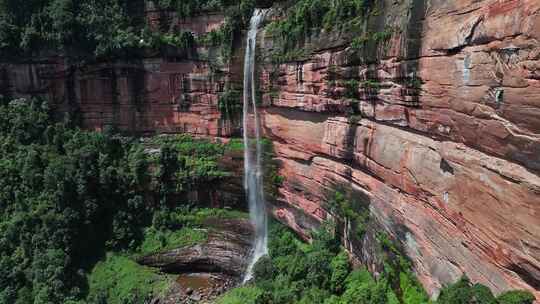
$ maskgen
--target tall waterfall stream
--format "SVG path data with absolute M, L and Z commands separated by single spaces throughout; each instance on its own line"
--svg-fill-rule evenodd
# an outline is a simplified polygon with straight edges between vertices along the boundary
M 260 258 L 268 253 L 267 242 L 268 237 L 267 220 L 263 182 L 262 150 L 259 117 L 257 111 L 256 99 L 255 68 L 256 39 L 258 28 L 263 16 L 262 11 L 257 8 L 254 12 L 250 22 L 250 27 L 247 36 L 247 42 L 245 54 L 244 73 L 243 102 L 243 129 L 244 151 L 244 185 L 248 198 L 250 217 L 252 223 L 255 229 L 255 238 L 252 256 L 244 280 L 245 283 L 252 278 L 254 265 Z M 250 117 L 249 109 L 251 104 L 254 120 L 254 138 L 250 138 L 248 130 L 249 126 L 248 122 Z

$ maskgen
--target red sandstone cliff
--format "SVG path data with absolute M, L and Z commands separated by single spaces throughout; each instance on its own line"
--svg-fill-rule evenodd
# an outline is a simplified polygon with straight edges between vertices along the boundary
M 463 273 L 499 292 L 510 289 L 530 289 L 540 298 L 540 1 L 461 0 L 456 1 L 419 1 L 405 2 L 385 1 L 383 12 L 374 23 L 399 28 L 386 43 L 367 55 L 380 59 L 370 64 L 357 63 L 351 55 L 352 51 L 344 41 L 347 34 L 322 34 L 305 47 L 312 53 L 306 60 L 278 65 L 266 64 L 262 72 L 262 83 L 267 92 L 265 99 L 269 106 L 263 112 L 266 133 L 274 142 L 278 157 L 282 164 L 281 175 L 287 177 L 281 191 L 282 201 L 273 212 L 300 232 L 327 216 L 324 205 L 325 193 L 337 184 L 349 186 L 368 198 L 372 215 L 382 227 L 398 239 L 413 262 L 420 279 L 430 292 L 435 293 L 444 284 L 455 282 Z M 346 78 L 367 82 L 358 89 L 359 102 L 345 98 L 343 82 Z M 368 242 L 354 249 L 360 259 L 370 263 Z M 261 40 L 263 50 L 272 49 L 271 36 Z M 311 215 L 309 220 L 299 220 L 298 212 Z
M 540 295 L 540 2 L 536 0 L 475 0 L 391 1 L 383 1 L 382 13 L 367 25 L 378 31 L 388 25 L 397 29 L 389 41 L 359 55 L 349 48 L 349 33 L 323 33 L 307 46 L 310 55 L 305 60 L 278 65 L 267 63 L 260 65 L 261 81 L 266 107 L 261 111 L 267 136 L 272 139 L 285 181 L 280 190 L 280 200 L 273 205 L 274 214 L 303 234 L 329 215 L 325 209 L 325 194 L 337 184 L 349 186 L 367 199 L 378 229 L 385 229 L 398 239 L 413 262 L 420 279 L 431 293 L 435 293 L 441 285 L 457 280 L 463 273 L 499 292 L 509 289 L 526 288 Z M 222 118 L 217 107 L 218 97 L 228 81 L 241 78 L 241 64 L 221 65 L 219 74 L 210 72 L 211 59 L 189 58 L 148 58 L 135 64 L 105 63 L 79 67 L 70 66 L 61 58 L 1 65 L 0 88 L 13 96 L 43 95 L 54 101 L 59 110 L 79 109 L 84 127 L 95 129 L 110 125 L 137 132 L 184 132 L 207 136 L 231 136 L 236 125 Z M 214 14 L 183 21 L 172 19 L 177 26 L 201 33 L 219 25 L 224 17 Z M 367 263 L 374 263 L 368 240 L 350 248 Z M 344 97 L 344 81 L 357 78 L 361 83 L 355 100 Z M 260 34 L 263 57 L 272 46 L 272 38 Z M 149 22 L 155 26 L 162 18 L 159 12 L 148 10 Z M 363 56 L 378 58 L 368 64 L 361 60 Z

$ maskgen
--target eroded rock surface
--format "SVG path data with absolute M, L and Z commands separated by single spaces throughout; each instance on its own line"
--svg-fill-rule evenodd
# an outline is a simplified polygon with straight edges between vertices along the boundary
M 441 286 L 456 281 L 463 273 L 498 293 L 511 289 L 528 289 L 540 297 L 540 72 L 540 2 L 536 1 L 385 1 L 380 15 L 374 17 L 372 31 L 382 30 L 377 24 L 398 28 L 388 41 L 359 55 L 342 42 L 348 34 L 317 36 L 306 47 L 311 53 L 308 59 L 277 65 L 267 62 L 262 70 L 261 81 L 267 106 L 262 112 L 266 133 L 273 141 L 285 181 L 280 191 L 281 200 L 272 210 L 276 216 L 304 235 L 314 222 L 327 218 L 326 196 L 337 185 L 345 185 L 364 195 L 369 202 L 372 217 L 399 241 L 413 262 L 420 279 L 431 294 L 436 294 Z M 369 248 L 351 248 L 359 258 L 369 262 Z M 347 93 L 346 80 L 359 80 L 358 91 Z M 271 50 L 274 45 L 270 36 L 260 40 L 263 50 Z
M 207 242 L 188 247 L 180 248 L 154 254 L 140 258 L 136 261 L 140 264 L 161 269 L 164 273 L 192 273 L 196 272 L 209 273 L 222 273 L 238 277 L 242 277 L 247 266 L 251 252 L 253 229 L 248 220 L 223 220 L 212 220 L 208 222 L 209 233 Z

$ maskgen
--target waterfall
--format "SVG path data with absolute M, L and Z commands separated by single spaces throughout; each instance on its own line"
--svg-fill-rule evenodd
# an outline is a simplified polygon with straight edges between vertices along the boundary
M 243 128 L 244 150 L 244 185 L 248 198 L 250 217 L 252 223 L 255 229 L 255 237 L 252 255 L 247 271 L 245 275 L 244 282 L 249 281 L 253 275 L 253 267 L 260 258 L 268 253 L 267 242 L 267 217 L 263 185 L 262 147 L 261 143 L 260 126 L 256 102 L 255 69 L 255 58 L 257 30 L 262 17 L 262 11 L 257 8 L 254 12 L 250 22 L 250 27 L 247 36 L 247 42 L 245 54 L 244 69 L 243 110 Z M 249 139 L 248 128 L 249 112 L 250 104 L 253 111 L 254 123 L 254 139 Z

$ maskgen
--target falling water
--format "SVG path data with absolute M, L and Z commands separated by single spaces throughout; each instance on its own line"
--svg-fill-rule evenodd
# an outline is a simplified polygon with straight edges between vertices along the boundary
M 247 36 L 247 41 L 244 66 L 243 117 L 244 155 L 244 186 L 248 196 L 250 216 L 251 221 L 255 228 L 255 238 L 252 256 L 244 279 L 245 283 L 253 277 L 253 267 L 258 260 L 263 256 L 267 254 L 267 217 L 265 203 L 263 184 L 262 151 L 260 133 L 260 124 L 256 105 L 255 68 L 255 61 L 256 39 L 258 27 L 262 17 L 262 11 L 256 8 L 250 22 L 250 27 Z M 254 137 L 255 145 L 251 144 L 254 140 L 250 140 L 248 132 L 248 124 L 250 103 L 253 110 L 254 124 Z

